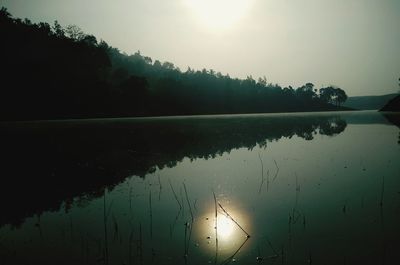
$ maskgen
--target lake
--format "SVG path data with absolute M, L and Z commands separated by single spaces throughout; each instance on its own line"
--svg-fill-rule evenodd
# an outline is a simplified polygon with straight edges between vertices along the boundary
M 360 111 L 346 112 L 206 116 L 25 122 L 0 123 L 0 143 L 2 155 L 2 180 L 0 227 L 0 264 L 284 264 L 396 264 L 400 259 L 400 173 L 399 114 Z

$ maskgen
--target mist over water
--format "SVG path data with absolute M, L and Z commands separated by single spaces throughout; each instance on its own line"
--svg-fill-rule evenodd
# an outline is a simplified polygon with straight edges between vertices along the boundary
M 394 113 L 388 118 L 377 112 L 338 112 L 334 113 L 313 113 L 207 116 L 129 119 L 1 123 L 0 140 L 3 155 L 1 204 L 3 211 L 0 218 L 0 264 L 246 264 L 260 263 L 273 264 L 391 264 L 399 259 L 400 183 L 400 161 L 399 128 L 390 122 L 399 119 Z

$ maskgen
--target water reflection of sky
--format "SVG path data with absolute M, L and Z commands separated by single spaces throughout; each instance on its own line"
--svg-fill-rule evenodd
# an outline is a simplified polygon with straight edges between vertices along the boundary
M 177 136 L 178 145 L 168 141 L 178 130 L 174 130 L 165 137 L 143 144 L 143 152 L 132 152 L 133 160 L 126 159 L 124 165 L 143 166 L 145 173 L 157 158 L 161 165 L 171 161 L 167 167 L 157 167 L 143 178 L 135 176 L 107 189 L 105 201 L 101 190 L 89 197 L 64 203 L 66 208 L 53 207 L 39 215 L 31 215 L 19 228 L 0 227 L 0 264 L 104 264 L 106 229 L 108 241 L 109 264 L 185 264 L 185 256 L 188 264 L 224 264 L 235 259 L 236 264 L 253 264 L 260 260 L 267 264 L 309 264 L 310 255 L 314 264 L 342 264 L 346 258 L 348 264 L 380 264 L 384 257 L 388 261 L 399 260 L 398 248 L 399 222 L 399 161 L 398 128 L 384 124 L 349 124 L 341 134 L 334 134 L 336 126 L 325 126 L 326 120 L 317 121 L 307 119 L 298 123 L 300 127 L 292 126 L 292 121 L 265 119 L 265 130 L 259 131 L 260 122 L 220 125 L 221 133 L 213 133 L 216 127 L 206 123 L 189 134 L 186 142 Z M 16 212 L 27 204 L 32 204 L 38 193 L 47 192 L 44 202 L 52 202 L 51 194 L 57 195 L 60 190 L 45 188 L 38 190 L 29 185 L 24 185 L 35 192 L 19 207 L 12 207 Z M 117 146 L 138 150 L 137 140 L 127 146 L 125 141 L 107 143 L 118 162 L 126 157 L 113 148 Z M 216 200 L 251 237 L 247 239 L 246 233 L 217 205 L 218 220 L 215 226 L 215 206 L 212 190 L 216 195 Z M 66 178 L 52 176 L 51 180 L 61 186 L 70 183 L 71 170 Z M 80 178 L 91 185 L 86 162 Z M 37 169 L 20 162 L 14 169 L 27 168 L 39 176 Z M 315 125 L 321 124 L 325 134 L 311 134 Z M 7 197 L 4 204 L 10 204 L 9 199 L 26 194 L 19 192 Z M 237 137 L 227 139 L 228 132 L 232 132 Z M 9 213 L 1 215 L 0 219 L 13 216 Z M 149 150 L 153 151 L 153 157 L 145 157 Z M 104 208 L 107 212 L 107 221 L 104 225 Z M 259 139 L 269 139 L 264 146 Z M 63 147 L 68 147 L 76 141 L 71 141 Z M 183 128 L 191 128 L 197 121 Z M 61 167 L 56 173 L 62 172 L 66 169 Z M 136 138 L 127 134 L 125 139 Z M 93 154 L 98 155 L 99 151 L 94 149 Z M 216 245 L 216 231 L 218 239 L 218 249 Z M 269 259 L 279 255 L 278 260 Z M 379 203 L 383 197 L 383 208 Z M 251 132 L 244 129 L 253 128 Z

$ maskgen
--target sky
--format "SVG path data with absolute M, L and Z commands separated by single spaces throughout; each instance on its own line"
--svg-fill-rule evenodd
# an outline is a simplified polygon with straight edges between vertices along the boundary
M 0 0 L 0 6 L 5 6 L 14 17 L 28 18 L 35 22 L 43 21 L 53 23 L 56 19 L 63 27 L 72 24 L 79 26 L 84 32 L 92 34 L 124 52 L 131 54 L 140 50 L 142 55 L 150 56 L 153 60 L 170 61 L 184 71 L 189 67 L 199 70 L 204 68 L 227 74 L 232 77 L 245 78 L 250 75 L 255 79 L 265 76 L 269 82 L 285 86 L 290 85 L 297 87 L 311 81 L 318 87 L 335 85 L 344 89 L 349 96 L 378 95 L 399 92 L 400 64 L 400 0 L 111 0 Z

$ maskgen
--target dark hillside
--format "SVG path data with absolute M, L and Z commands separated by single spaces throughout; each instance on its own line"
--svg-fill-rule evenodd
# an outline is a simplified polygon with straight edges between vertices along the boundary
M 388 95 L 374 96 L 363 96 L 349 97 L 345 103 L 344 102 L 343 106 L 348 107 L 355 109 L 362 110 L 378 110 L 382 108 L 387 102 L 397 96 L 399 94 L 386 94 Z
M 339 107 L 348 97 L 342 89 L 335 87 L 316 89 L 311 82 L 297 88 L 289 87 L 282 87 L 277 84 L 269 83 L 265 77 L 255 80 L 251 75 L 244 79 L 238 79 L 210 70 L 197 71 L 189 68 L 184 72 L 169 62 L 161 62 L 142 55 L 138 52 L 132 55 L 128 55 L 102 41 L 98 41 L 94 36 L 85 34 L 76 26 L 61 27 L 56 20 L 52 26 L 46 23 L 34 24 L 28 20 L 15 19 L 3 7 L 0 12 L 0 47 L 2 78 L 0 105 L 0 120 L 28 120 L 107 117 L 152 116 L 208 114 L 283 112 L 336 110 L 344 110 L 349 108 Z
M 392 111 L 399 112 L 400 110 L 400 95 L 398 95 L 398 96 L 389 101 L 380 111 Z

